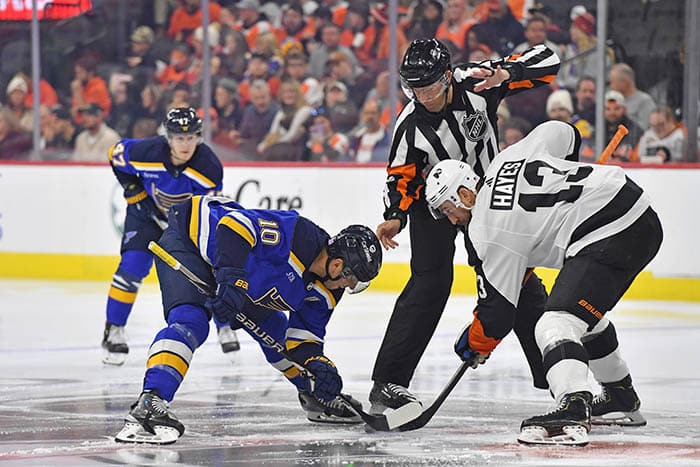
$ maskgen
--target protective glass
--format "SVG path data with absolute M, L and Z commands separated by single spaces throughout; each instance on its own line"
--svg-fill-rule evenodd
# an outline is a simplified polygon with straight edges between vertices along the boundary
M 438 207 L 436 208 L 429 206 L 429 209 L 434 219 L 439 219 L 446 218 L 456 213 L 458 208 L 463 208 L 468 210 L 472 209 L 466 207 L 460 202 L 455 203 L 451 200 L 445 200 L 444 202 L 440 203 Z
M 341 278 L 347 279 L 350 285 L 346 287 L 346 291 L 351 294 L 356 294 L 361 292 L 368 288 L 370 284 L 370 282 L 359 281 L 349 267 L 344 267 L 340 274 Z
M 424 104 L 432 102 L 441 97 L 447 88 L 448 84 L 448 79 L 446 73 L 437 81 L 427 86 L 421 87 L 409 87 L 404 83 L 402 83 L 402 88 L 407 97 L 415 99 Z

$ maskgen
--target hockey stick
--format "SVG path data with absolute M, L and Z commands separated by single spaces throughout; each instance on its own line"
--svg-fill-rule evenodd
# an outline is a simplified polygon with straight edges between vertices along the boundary
M 623 138 L 627 135 L 629 131 L 624 125 L 619 124 L 616 132 L 613 136 L 608 144 L 604 149 L 600 157 L 596 163 L 605 165 L 619 145 Z
M 447 397 L 451 392 L 469 367 L 468 362 L 463 362 L 458 368 L 439 395 L 431 405 L 420 414 L 417 418 L 397 427 L 397 431 L 409 431 L 421 428 L 427 424 L 438 410 Z
M 361 407 L 357 407 L 351 403 L 350 399 L 340 393 L 340 398 L 344 400 L 362 419 L 368 425 L 376 431 L 389 431 L 400 426 L 421 415 L 421 407 L 419 403 L 409 403 L 386 415 L 375 415 L 364 412 Z M 262 340 L 265 344 L 274 349 L 281 355 L 287 359 L 305 375 L 311 379 L 315 379 L 313 373 L 304 365 L 293 358 L 284 346 L 258 326 L 254 321 L 247 317 L 244 313 L 237 311 L 235 317 L 241 324 Z M 148 246 L 149 250 L 174 270 L 181 273 L 202 293 L 210 297 L 215 296 L 215 290 L 206 282 L 200 278 L 155 242 L 151 241 Z

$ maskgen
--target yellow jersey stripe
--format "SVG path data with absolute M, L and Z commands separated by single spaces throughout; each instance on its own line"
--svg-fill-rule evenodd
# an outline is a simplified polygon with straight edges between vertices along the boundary
M 188 364 L 178 355 L 167 352 L 161 352 L 161 353 L 154 355 L 148 359 L 147 364 L 147 368 L 151 368 L 160 365 L 164 365 L 169 366 L 177 370 L 180 375 L 184 377 L 188 370 Z
M 292 367 L 285 371 L 283 373 L 286 378 L 291 379 L 299 376 L 300 374 L 300 370 L 293 366 Z
M 183 173 L 188 177 L 200 184 L 206 188 L 213 188 L 217 185 L 214 182 L 196 170 L 188 166 Z
M 287 340 L 285 344 L 287 350 L 292 350 L 305 343 L 315 344 L 319 344 L 319 342 L 312 340 L 308 339 L 310 340 L 295 341 L 297 340 Z
M 335 299 L 333 294 L 324 286 L 322 282 L 315 280 L 313 288 L 317 290 L 326 300 L 328 304 L 330 309 L 334 309 L 337 303 Z
M 111 286 L 109 290 L 108 296 L 113 299 L 123 303 L 130 304 L 134 304 L 137 294 L 136 292 L 130 292 L 119 289 L 113 286 Z
M 229 216 L 225 216 L 219 221 L 219 225 L 223 224 L 228 227 L 239 235 L 250 244 L 251 248 L 255 246 L 256 242 L 256 239 L 246 227 L 237 220 Z
M 198 236 L 199 230 L 200 208 L 202 197 L 201 195 L 191 197 L 192 206 L 191 211 L 189 230 L 189 236 L 191 240 L 196 247 L 199 247 Z
M 302 276 L 304 271 L 305 271 L 305 268 L 303 264 L 295 254 L 291 251 L 290 252 L 289 259 L 289 263 L 295 271 L 300 277 Z
M 145 190 L 143 191 L 138 193 L 132 196 L 125 198 L 127 204 L 134 204 L 143 200 L 147 198 L 148 196 L 147 192 Z
M 164 164 L 161 162 L 138 162 L 130 161 L 130 164 L 135 168 L 139 170 L 146 171 L 166 171 Z

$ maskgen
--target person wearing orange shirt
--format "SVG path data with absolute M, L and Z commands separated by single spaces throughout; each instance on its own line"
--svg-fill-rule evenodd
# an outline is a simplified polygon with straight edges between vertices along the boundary
M 191 85 L 195 82 L 197 75 L 196 71 L 198 67 L 197 61 L 194 56 L 194 50 L 192 46 L 186 43 L 180 43 L 171 51 L 169 64 L 161 73 L 157 75 L 157 80 L 162 84 L 168 88 L 172 88 L 179 83 L 184 83 Z
M 191 43 L 192 34 L 196 28 L 202 25 L 202 12 L 200 6 L 200 0 L 182 0 L 180 5 L 173 13 L 170 19 L 170 25 L 167 32 L 169 37 L 179 42 L 185 41 Z M 218 22 L 221 10 L 221 6 L 216 2 L 210 0 L 209 9 L 210 17 L 209 19 L 210 23 Z
M 77 124 L 82 124 L 82 118 L 78 110 L 82 106 L 92 103 L 98 104 L 103 111 L 105 116 L 109 115 L 112 103 L 108 88 L 106 82 L 96 74 L 96 60 L 90 56 L 85 56 L 78 59 L 75 63 L 74 68 L 75 78 L 71 83 L 71 112 Z
M 459 49 L 463 49 L 465 45 L 467 31 L 477 22 L 470 18 L 466 0 L 447 0 L 446 7 L 444 13 L 444 21 L 438 27 L 436 34 L 436 38 L 445 41 L 449 41 L 455 44 Z

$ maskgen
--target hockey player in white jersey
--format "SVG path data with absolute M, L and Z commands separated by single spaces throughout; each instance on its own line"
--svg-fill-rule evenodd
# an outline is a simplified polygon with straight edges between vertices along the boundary
M 476 267 L 478 299 L 473 320 L 456 340 L 455 350 L 460 357 L 476 366 L 482 363 L 511 329 L 522 284 L 535 266 L 561 269 L 545 306 L 545 311 L 535 328 L 536 342 L 542 353 L 546 378 L 558 406 L 551 412 L 522 421 L 519 442 L 535 444 L 587 444 L 591 423 L 647 424 L 639 410 L 640 401 L 632 386 L 629 370 L 620 354 L 615 328 L 605 315 L 616 304 L 638 274 L 658 252 L 663 236 L 661 225 L 647 195 L 619 167 L 583 164 L 565 160 L 576 146 L 577 130 L 566 123 L 548 122 L 537 127 L 523 140 L 505 150 L 494 159 L 482 178 L 477 176 L 469 165 L 455 160 L 444 160 L 433 167 L 426 181 L 426 198 L 435 215 L 448 217 L 451 222 L 467 229 L 471 245 L 470 257 L 478 258 Z M 604 389 L 594 400 L 587 380 L 588 368 Z

